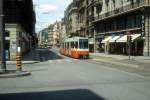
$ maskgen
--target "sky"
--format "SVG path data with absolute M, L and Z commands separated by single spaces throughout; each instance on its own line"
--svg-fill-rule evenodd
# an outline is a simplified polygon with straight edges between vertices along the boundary
M 67 7 L 72 1 L 73 0 L 33 0 L 35 6 L 36 18 L 36 32 L 38 32 L 49 25 L 57 21 L 60 21 L 64 16 L 64 12 Z

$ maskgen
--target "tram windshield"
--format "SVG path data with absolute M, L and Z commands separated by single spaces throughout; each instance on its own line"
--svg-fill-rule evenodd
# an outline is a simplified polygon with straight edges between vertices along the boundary
M 79 48 L 82 49 L 88 49 L 88 39 L 80 39 L 79 42 Z

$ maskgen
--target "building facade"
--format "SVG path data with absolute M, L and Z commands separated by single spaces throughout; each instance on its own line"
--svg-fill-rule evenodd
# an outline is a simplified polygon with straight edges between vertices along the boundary
M 130 55 L 140 55 L 149 56 L 150 54 L 150 35 L 149 37 L 150 31 L 149 33 L 150 27 L 150 20 L 149 16 L 150 0 L 74 0 L 68 7 L 66 11 L 65 12 L 65 17 L 66 33 L 70 36 L 81 36 L 88 37 L 89 39 L 89 48 L 91 52 L 102 52 L 110 54 L 121 54 L 126 55 L 130 53 L 132 54 Z M 129 40 L 129 35 L 133 39 Z
M 21 47 L 21 53 L 24 54 L 28 51 L 29 51 L 32 46 L 33 42 L 34 42 L 33 39 L 35 35 L 34 36 L 35 30 L 35 21 L 36 23 L 34 8 L 33 9 L 33 4 L 32 0 L 4 0 L 4 19 L 5 27 L 6 45 L 6 51 L 7 59 L 14 60 L 16 58 L 17 48 L 17 47 Z
M 60 46 L 60 42 L 61 42 L 64 37 L 65 39 L 66 33 L 64 23 L 63 21 L 56 21 L 55 23 L 51 24 L 46 28 L 39 32 L 38 36 L 39 38 L 39 46 L 45 47 L 49 46 L 58 47 Z
M 100 2 L 102 0 L 74 0 L 68 7 L 66 11 L 65 12 L 65 18 L 66 32 L 68 36 L 75 36 L 88 37 L 89 39 L 89 47 L 91 52 L 94 52 L 94 49 L 95 45 L 94 47 L 95 39 L 94 41 L 95 36 L 94 33 L 95 35 L 94 24 L 93 24 L 95 13 L 96 15 L 96 9 L 98 13 L 99 10 L 100 12 L 99 5 L 101 8 Z
M 110 53 L 117 54 L 129 54 L 129 43 L 130 45 L 130 50 L 132 55 L 142 55 L 149 56 L 150 51 L 150 47 L 149 42 L 150 44 L 149 38 L 150 40 L 149 33 L 150 28 L 149 25 L 150 25 L 149 20 L 149 14 L 150 0 L 103 0 L 101 10 L 102 8 L 100 15 L 96 15 L 93 22 L 95 27 L 97 42 L 97 50 L 100 52 Z M 127 36 L 131 35 L 132 39 L 131 43 L 128 42 L 127 37 Z
M 76 31 L 79 29 L 78 24 L 78 8 L 79 0 L 73 0 L 73 1 L 67 8 L 65 12 L 64 21 L 65 19 L 66 31 L 67 37 L 74 36 L 76 36 L 80 34 Z
M 86 0 L 86 13 L 87 11 L 86 16 L 87 16 L 86 23 L 86 27 L 87 25 L 86 29 L 86 33 L 89 38 L 89 48 L 91 52 L 95 52 L 96 50 L 96 45 L 97 47 L 96 42 L 97 44 L 96 39 L 95 35 L 96 35 L 95 27 L 94 22 L 93 24 L 94 18 L 95 16 L 99 16 L 101 14 L 102 8 L 102 0 Z
M 59 36 L 59 41 L 61 44 L 63 40 L 67 37 L 66 32 L 66 28 L 64 18 L 62 19 L 60 25 L 61 23 L 60 28 L 60 36 L 59 34 L 60 38 Z

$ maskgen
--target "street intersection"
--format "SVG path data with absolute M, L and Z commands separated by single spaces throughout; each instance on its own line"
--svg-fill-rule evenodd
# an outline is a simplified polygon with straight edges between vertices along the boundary
M 0 98 L 2 98 L 2 100 L 17 100 L 20 98 L 23 100 L 30 100 L 28 99 L 35 100 L 33 99 L 40 100 L 149 100 L 150 96 L 150 78 L 141 75 L 116 68 L 112 67 L 108 64 L 104 64 L 103 62 L 97 62 L 89 60 L 80 59 L 80 60 L 67 57 L 60 55 L 58 51 L 54 49 L 43 49 L 39 52 L 38 52 L 40 62 L 39 63 L 27 64 L 23 64 L 23 70 L 25 70 L 31 72 L 31 76 L 21 77 L 0 79 Z M 8 64 L 7 68 L 11 69 L 15 69 L 15 65 Z

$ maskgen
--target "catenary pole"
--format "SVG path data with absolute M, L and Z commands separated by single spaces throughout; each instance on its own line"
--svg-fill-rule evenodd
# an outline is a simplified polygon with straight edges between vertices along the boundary
M 6 65 L 5 52 L 5 40 L 4 27 L 4 23 L 3 18 L 4 20 L 3 7 L 3 0 L 0 0 L 0 56 L 1 60 L 0 58 L 1 62 L 1 70 L 2 72 L 6 72 Z

